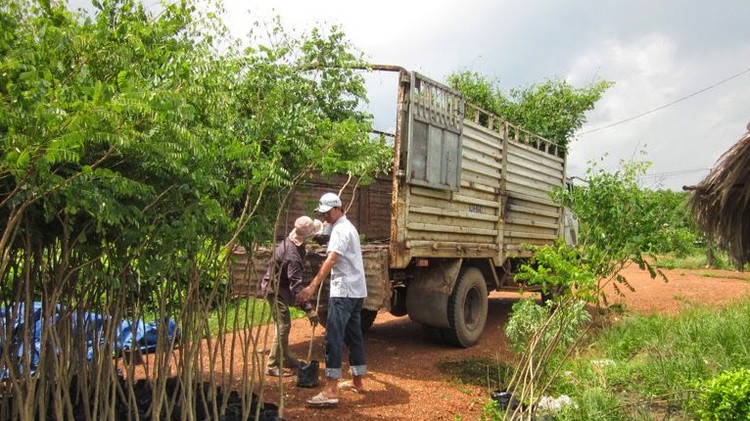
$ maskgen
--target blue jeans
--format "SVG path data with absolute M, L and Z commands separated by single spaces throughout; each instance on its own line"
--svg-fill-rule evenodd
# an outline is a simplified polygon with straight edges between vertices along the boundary
M 346 344 L 349 349 L 349 363 L 352 376 L 362 376 L 367 374 L 363 335 L 361 328 L 361 312 L 364 298 L 354 298 L 331 297 L 328 302 L 328 310 L 326 328 L 326 353 L 325 357 L 326 367 L 326 377 L 336 379 L 342 378 L 342 365 L 343 345 Z

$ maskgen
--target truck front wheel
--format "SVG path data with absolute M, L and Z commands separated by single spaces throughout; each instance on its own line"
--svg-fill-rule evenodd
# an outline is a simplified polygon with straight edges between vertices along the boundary
M 361 316 L 361 327 L 363 334 L 367 332 L 373 324 L 377 316 L 378 312 L 373 310 L 362 309 Z
M 453 345 L 467 348 L 473 346 L 479 339 L 485 327 L 488 307 L 488 294 L 484 276 L 479 269 L 472 267 L 462 269 L 448 302 L 448 319 L 451 326 L 444 331 L 447 341 Z

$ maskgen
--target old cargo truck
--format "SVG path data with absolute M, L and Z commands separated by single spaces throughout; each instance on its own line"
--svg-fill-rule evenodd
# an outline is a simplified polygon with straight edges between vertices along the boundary
M 531 256 L 525 244 L 541 245 L 550 243 L 565 234 L 565 212 L 549 196 L 550 190 L 563 187 L 566 179 L 565 153 L 558 145 L 515 126 L 466 102 L 460 93 L 418 73 L 400 68 L 388 68 L 399 72 L 396 129 L 393 135 L 394 157 L 391 178 L 380 178 L 373 184 L 353 190 L 344 177 L 313 180 L 297 193 L 289 213 L 290 220 L 311 210 L 322 194 L 331 191 L 341 195 L 348 217 L 358 229 L 363 239 L 363 251 L 367 275 L 368 295 L 364 305 L 363 328 L 367 329 L 373 322 L 378 311 L 386 310 L 397 316 L 407 315 L 431 336 L 461 347 L 470 347 L 479 340 L 486 323 L 489 290 L 519 290 L 511 276 L 518 263 Z M 316 271 L 324 257 L 325 248 L 313 246 L 308 258 L 310 274 Z M 267 254 L 256 253 L 256 271 L 263 272 Z M 238 273 L 246 272 L 240 263 L 234 270 Z

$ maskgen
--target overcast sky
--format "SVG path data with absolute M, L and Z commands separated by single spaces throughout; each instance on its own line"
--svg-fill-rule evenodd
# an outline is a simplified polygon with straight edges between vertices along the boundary
M 279 15 L 285 28 L 308 29 L 314 26 L 339 25 L 351 41 L 374 63 L 401 65 L 442 82 L 451 71 L 474 70 L 495 81 L 504 91 L 553 78 L 564 79 L 578 87 L 597 79 L 616 82 L 597 105 L 571 147 L 567 173 L 582 176 L 588 161 L 604 158 L 605 168 L 616 169 L 621 159 L 639 158 L 641 150 L 654 165 L 642 182 L 645 187 L 678 189 L 701 180 L 720 156 L 745 132 L 750 118 L 750 31 L 747 24 L 750 13 L 749 0 L 630 0 L 538 0 L 508 1 L 470 0 L 394 1 L 226 0 L 228 15 L 226 22 L 237 36 L 244 36 L 253 21 Z M 642 114 L 648 113 L 621 124 L 612 125 Z M 392 84 L 389 80 L 374 83 Z
M 305 31 L 314 27 L 340 26 L 351 42 L 373 63 L 400 65 L 442 82 L 451 72 L 469 70 L 481 73 L 506 91 L 551 79 L 563 79 L 581 88 L 598 79 L 615 82 L 587 116 L 587 122 L 569 148 L 568 175 L 583 176 L 589 161 L 601 161 L 604 168 L 614 171 L 622 160 L 639 159 L 654 163 L 641 182 L 644 187 L 678 189 L 701 181 L 720 156 L 743 135 L 750 120 L 750 0 L 526 0 L 522 1 L 486 0 L 376 1 L 336 0 L 224 0 L 227 12 L 224 20 L 236 37 L 245 37 L 253 22 L 267 22 L 279 15 L 286 30 Z M 395 118 L 395 78 L 381 75 L 368 78 L 372 110 L 379 130 L 392 131 Z M 70 0 L 73 6 L 88 5 L 90 0 Z M 157 4 L 159 0 L 143 0 L 147 4 Z

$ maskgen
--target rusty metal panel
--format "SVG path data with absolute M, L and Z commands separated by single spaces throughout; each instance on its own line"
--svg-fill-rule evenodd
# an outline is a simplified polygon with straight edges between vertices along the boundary
M 382 308 L 390 309 L 390 300 L 392 293 L 392 287 L 389 275 L 389 266 L 390 262 L 389 249 L 387 245 L 371 245 L 362 245 L 363 257 L 365 269 L 368 294 L 363 304 L 364 309 L 377 311 Z
M 407 166 L 406 162 L 408 158 L 408 143 L 407 139 L 410 132 L 409 103 L 409 98 L 412 79 L 411 74 L 405 70 L 401 70 L 399 79 L 397 121 L 394 142 L 393 188 L 391 207 L 391 230 L 390 255 L 392 268 L 403 268 L 410 263 L 410 258 L 406 244 L 407 233 L 405 227 L 408 214 L 408 205 L 410 198 L 408 188 L 404 182 Z
M 260 282 L 266 271 L 268 262 L 271 257 L 271 247 L 256 247 L 251 253 L 239 246 L 232 254 L 229 267 L 230 273 L 230 283 L 233 295 L 237 297 L 258 297 Z M 370 310 L 377 310 L 390 307 L 391 287 L 389 276 L 389 254 L 387 245 L 365 244 L 362 248 L 366 280 L 369 294 L 364 303 L 364 308 Z M 309 245 L 304 268 L 304 281 L 310 281 L 317 273 L 325 258 L 325 248 L 317 245 Z
M 565 172 L 565 158 L 555 155 L 555 150 L 543 143 L 528 141 L 525 137 L 523 142 L 509 135 L 507 146 L 507 171 L 504 183 L 508 197 L 505 216 L 504 241 L 505 251 L 511 255 L 525 256 L 530 254 L 522 248 L 525 243 L 540 246 L 550 243 L 559 237 L 562 214 L 560 206 L 553 201 L 550 195 L 551 190 L 564 186 Z
M 413 71 L 410 77 L 408 99 L 406 143 L 408 152 L 405 175 L 408 183 L 440 189 L 458 190 L 460 179 L 460 173 L 462 141 L 461 135 L 465 110 L 465 104 L 462 94 Z
M 354 190 L 356 183 L 344 176 L 334 176 L 330 177 L 314 176 L 311 181 L 306 183 L 293 193 L 285 220 L 277 233 L 277 241 L 283 238 L 293 226 L 294 220 L 301 215 L 308 215 L 314 218 L 323 219 L 313 211 L 323 193 L 331 192 L 338 193 L 343 186 L 347 186 L 340 194 L 347 216 L 367 241 L 388 241 L 390 237 L 392 180 L 388 178 L 377 178 L 374 183 L 366 186 L 359 186 Z
M 486 129 L 469 121 L 463 128 L 461 165 L 459 183 L 456 190 L 452 191 L 412 184 L 400 186 L 404 199 L 402 203 L 407 207 L 404 213 L 409 217 L 400 223 L 399 229 L 403 234 L 405 246 L 395 260 L 398 268 L 404 267 L 414 258 L 441 258 L 460 257 L 497 259 L 501 248 L 497 240 L 503 231 L 502 209 L 504 193 L 501 188 L 503 152 L 503 143 L 500 134 Z
M 259 288 L 260 282 L 267 269 L 267 264 L 271 256 L 271 251 L 267 248 L 260 248 L 248 251 L 243 247 L 237 247 L 232 253 L 230 257 L 229 270 L 232 295 L 239 297 L 254 297 L 259 296 Z

